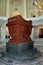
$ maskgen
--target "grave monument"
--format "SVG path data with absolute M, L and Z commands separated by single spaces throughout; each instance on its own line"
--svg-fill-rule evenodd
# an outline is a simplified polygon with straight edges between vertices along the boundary
M 25 20 L 21 15 L 17 15 L 9 18 L 8 19 L 8 23 L 5 25 L 7 26 L 9 31 L 10 37 L 9 41 L 6 43 L 6 52 L 2 52 L 2 57 L 7 57 L 12 59 L 9 60 L 13 59 L 17 61 L 25 61 L 29 60 L 30 61 L 35 59 L 41 56 L 40 50 L 39 52 L 35 47 L 34 49 L 34 40 L 33 42 L 30 36 L 32 31 L 32 26 L 33 28 L 32 24 L 32 20 L 26 21 L 28 20 Z

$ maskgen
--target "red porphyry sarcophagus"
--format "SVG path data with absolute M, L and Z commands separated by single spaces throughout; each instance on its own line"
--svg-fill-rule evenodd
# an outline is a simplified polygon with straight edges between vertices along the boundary
M 20 43 L 25 42 L 32 41 L 30 37 L 32 29 L 32 21 L 30 20 L 28 21 L 22 18 L 22 16 L 18 15 L 17 16 L 11 17 L 8 19 L 8 23 L 5 25 L 8 27 L 9 33 L 11 37 L 12 38 L 8 41 L 11 43 Z

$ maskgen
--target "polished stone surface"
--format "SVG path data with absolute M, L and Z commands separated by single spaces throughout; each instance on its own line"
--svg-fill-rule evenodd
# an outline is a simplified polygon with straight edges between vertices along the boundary
M 12 17 L 8 18 L 8 23 L 6 25 L 8 28 L 11 39 L 10 38 L 8 42 L 13 43 L 18 43 L 19 44 L 25 42 L 32 41 L 30 35 L 31 35 L 32 27 L 33 27 L 32 24 L 32 20 L 26 21 L 28 20 L 26 20 L 20 15 L 19 15 Z
M 29 42 L 24 42 L 19 44 L 13 43 L 6 43 L 6 50 L 7 52 L 12 54 L 21 56 L 22 55 L 25 53 L 27 53 L 25 52 L 31 49 L 33 49 L 34 44 L 33 46 L 34 42 L 32 41 Z
M 15 44 L 7 43 L 6 47 L 6 51 L 5 52 L 1 52 L 1 58 L 3 59 L 7 57 L 8 58 L 10 58 L 16 61 L 18 61 L 23 62 L 28 60 L 29 61 L 35 60 L 36 59 L 40 57 L 41 55 L 40 51 L 38 51 L 35 47 L 34 49 L 33 41 L 29 42 L 19 44 Z M 9 62 L 10 62 L 10 61 L 9 60 Z
M 41 52 L 36 49 L 38 48 L 34 48 L 34 44 L 33 46 L 34 42 L 32 40 L 31 42 L 27 42 L 20 44 L 15 44 L 7 43 L 6 47 L 6 51 L 4 52 L 0 52 L 0 63 L 3 65 L 34 65 L 34 62 L 36 62 L 37 59 L 41 58 L 42 55 L 43 57 L 43 53 L 41 53 Z M 29 64 L 32 63 L 33 63 L 33 64 Z

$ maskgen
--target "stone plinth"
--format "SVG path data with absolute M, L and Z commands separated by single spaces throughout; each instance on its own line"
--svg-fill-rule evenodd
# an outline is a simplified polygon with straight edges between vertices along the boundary
M 33 41 L 29 42 L 25 42 L 20 44 L 13 43 L 15 44 L 11 43 L 7 43 L 6 48 L 6 52 L 2 52 L 2 58 L 6 57 L 4 58 L 8 57 L 6 58 L 11 58 L 11 61 L 13 58 L 14 61 L 18 61 L 22 62 L 27 61 L 31 61 L 36 59 L 40 57 L 41 55 L 40 50 L 39 52 L 36 48 L 32 47 L 35 45 L 33 45 Z
M 32 49 L 33 49 L 33 41 L 29 41 L 31 42 L 26 42 L 19 44 L 13 43 L 15 44 L 11 43 L 7 43 L 6 47 L 6 51 L 12 54 L 16 55 L 20 55 L 24 54 L 25 51 L 25 54 L 27 50 Z

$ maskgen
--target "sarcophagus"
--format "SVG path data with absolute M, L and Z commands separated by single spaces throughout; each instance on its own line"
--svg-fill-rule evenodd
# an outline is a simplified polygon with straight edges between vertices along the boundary
M 19 15 L 12 17 L 8 19 L 8 23 L 6 25 L 8 26 L 9 32 L 11 39 L 10 38 L 9 42 L 6 43 L 6 52 L 4 53 L 2 53 L 2 60 L 4 56 L 6 58 L 7 57 L 11 59 L 14 59 L 15 62 L 17 59 L 17 62 L 20 61 L 20 63 L 26 61 L 30 60 L 29 61 L 29 62 L 34 59 L 39 57 L 41 55 L 40 52 L 38 52 L 36 48 L 35 49 L 33 43 L 34 45 L 34 41 L 32 41 L 30 35 L 31 35 L 32 27 L 32 21 L 31 20 L 27 21 L 23 19 L 20 15 Z
M 8 19 L 8 23 L 5 25 L 8 27 L 10 36 L 11 38 L 9 41 L 9 42 L 14 43 L 20 43 L 25 42 L 32 41 L 30 37 L 32 29 L 32 21 L 30 20 L 28 21 L 22 18 L 22 16 L 18 15 L 13 17 L 12 17 Z

